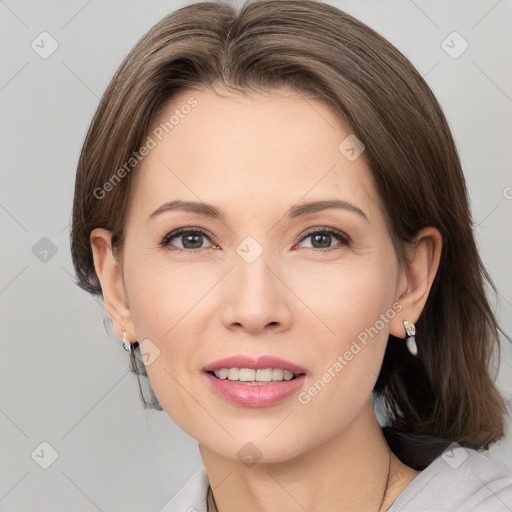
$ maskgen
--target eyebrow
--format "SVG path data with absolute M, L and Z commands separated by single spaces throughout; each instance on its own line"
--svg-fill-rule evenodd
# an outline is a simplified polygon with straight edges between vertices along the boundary
M 323 200 L 304 203 L 292 206 L 286 214 L 287 219 L 292 219 L 305 216 L 328 209 L 344 209 L 356 213 L 368 222 L 369 220 L 366 214 L 358 207 L 346 201 L 334 199 L 335 200 Z M 225 221 L 225 215 L 221 210 L 214 206 L 206 203 L 191 201 L 173 200 L 163 204 L 156 209 L 149 215 L 148 220 L 168 211 L 186 211 Z

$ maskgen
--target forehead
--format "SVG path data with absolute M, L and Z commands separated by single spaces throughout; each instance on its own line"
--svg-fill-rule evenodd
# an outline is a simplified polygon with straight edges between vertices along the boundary
M 164 202 L 174 199 L 199 200 L 218 205 L 224 210 L 224 205 L 230 205 L 237 210 L 234 214 L 252 216 L 259 211 L 282 203 L 289 206 L 302 200 L 331 199 L 338 198 L 357 202 L 366 208 L 370 215 L 379 209 L 379 199 L 372 183 L 370 171 L 362 155 L 354 160 L 349 159 L 339 148 L 352 135 L 332 110 L 324 103 L 293 91 L 282 90 L 265 93 L 240 94 L 225 90 L 216 91 L 208 90 L 183 92 L 155 117 L 147 134 L 155 144 L 143 160 L 135 181 L 134 207 L 148 213 Z

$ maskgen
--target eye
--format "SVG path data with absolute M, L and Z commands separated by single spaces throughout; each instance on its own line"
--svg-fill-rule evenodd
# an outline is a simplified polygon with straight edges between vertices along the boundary
M 189 252 L 198 252 L 198 250 L 209 248 L 218 248 L 212 244 L 210 247 L 201 247 L 206 239 L 214 239 L 213 235 L 200 228 L 181 228 L 167 234 L 159 244 L 163 247 L 171 245 L 177 249 Z M 331 244 L 334 239 L 339 241 L 341 246 L 349 245 L 350 239 L 346 234 L 331 228 L 317 228 L 312 230 L 299 239 L 299 243 L 311 237 L 311 243 L 310 248 L 317 249 L 327 249 L 331 248 Z M 181 245 L 177 245 L 171 243 L 176 238 Z
M 309 231 L 298 241 L 301 242 L 311 237 L 311 245 L 308 247 L 315 249 L 327 249 L 331 248 L 331 243 L 334 239 L 339 241 L 341 246 L 346 246 L 350 243 L 350 238 L 345 234 L 337 230 L 329 228 L 317 228 L 313 231 Z
M 206 247 L 202 247 L 204 240 L 213 238 L 213 236 L 199 228 L 182 228 L 171 232 L 164 237 L 160 244 L 163 247 L 171 245 L 172 240 L 177 239 L 181 246 L 178 245 L 176 248 L 190 252 L 198 252 L 198 250 L 208 248 L 213 248 L 216 246 Z

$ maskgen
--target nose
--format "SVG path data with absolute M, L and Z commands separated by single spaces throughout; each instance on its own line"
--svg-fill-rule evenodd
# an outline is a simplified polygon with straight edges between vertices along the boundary
M 286 278 L 275 261 L 269 262 L 264 251 L 256 260 L 249 263 L 237 255 L 234 259 L 234 267 L 224 284 L 224 298 L 221 310 L 222 322 L 227 329 L 245 332 L 252 335 L 269 332 L 280 332 L 290 328 L 292 317 L 289 302 L 293 296 L 286 284 Z

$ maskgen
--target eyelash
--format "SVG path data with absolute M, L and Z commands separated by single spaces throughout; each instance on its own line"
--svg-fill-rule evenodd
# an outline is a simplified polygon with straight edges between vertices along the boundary
M 324 227 L 320 228 L 316 228 L 307 232 L 301 237 L 294 242 L 294 245 L 303 241 L 313 234 L 320 233 L 327 233 L 333 236 L 342 244 L 340 245 L 348 246 L 351 241 L 349 236 L 342 232 L 331 228 Z M 206 231 L 200 228 L 181 228 L 169 233 L 164 237 L 160 244 L 161 247 L 167 247 L 171 240 L 182 235 L 199 233 L 210 239 L 211 241 L 216 243 L 215 237 Z M 325 252 L 336 249 L 336 247 L 326 249 L 308 248 L 304 249 L 315 252 Z M 191 253 L 196 253 L 204 249 L 187 249 L 175 248 L 176 250 Z
M 214 242 L 216 241 L 215 237 L 201 228 L 182 228 L 169 233 L 163 238 L 163 239 L 160 245 L 163 247 L 167 247 L 171 240 L 181 235 L 190 234 L 190 233 L 195 234 L 199 233 L 206 236 Z M 198 252 L 204 249 L 187 249 L 175 248 L 176 250 L 191 253 Z

